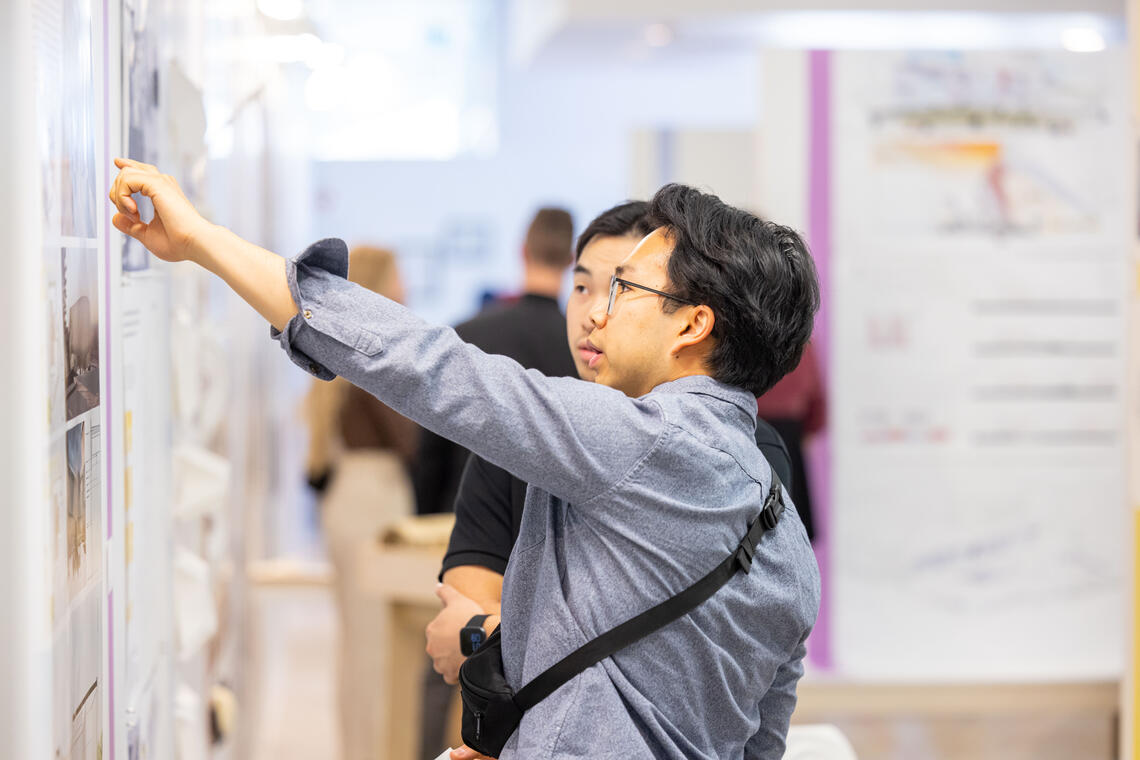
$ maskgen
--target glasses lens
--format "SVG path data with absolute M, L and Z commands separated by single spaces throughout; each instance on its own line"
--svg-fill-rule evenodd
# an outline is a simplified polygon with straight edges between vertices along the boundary
M 612 312 L 616 295 L 617 285 L 617 279 L 616 275 L 612 275 L 611 278 L 607 310 L 606 314 L 612 316 Z

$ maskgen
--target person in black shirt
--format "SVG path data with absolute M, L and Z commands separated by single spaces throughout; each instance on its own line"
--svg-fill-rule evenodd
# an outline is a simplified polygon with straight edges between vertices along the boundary
M 575 363 L 562 338 L 566 322 L 558 302 L 565 270 L 574 262 L 572 215 L 560 208 L 540 208 L 534 216 L 523 243 L 524 280 L 522 296 L 514 301 L 494 304 L 454 329 L 459 337 L 488 353 L 506 355 L 529 369 L 535 369 L 548 376 L 575 376 Z M 414 481 L 417 513 L 426 514 L 451 511 L 469 451 L 450 441 L 427 430 L 422 434 Z
M 503 577 L 520 526 L 527 484 L 477 456 L 470 456 L 462 475 L 455 503 L 456 521 L 443 563 L 437 594 L 445 604 L 439 615 L 426 627 L 427 649 L 435 670 L 451 685 L 457 682 L 458 670 L 465 657 L 462 636 L 472 637 L 479 627 L 488 633 L 497 625 Z M 596 298 L 606 298 L 614 269 L 652 229 L 645 217 L 648 203 L 633 200 L 603 212 L 582 233 L 577 244 L 577 257 L 564 328 L 579 377 L 592 381 L 596 373 L 589 365 L 595 353 L 587 338 L 592 328 L 588 315 Z M 757 420 L 756 443 L 786 487 L 791 488 L 792 472 L 788 451 L 779 435 L 767 422 Z M 430 746 L 423 747 L 430 758 Z

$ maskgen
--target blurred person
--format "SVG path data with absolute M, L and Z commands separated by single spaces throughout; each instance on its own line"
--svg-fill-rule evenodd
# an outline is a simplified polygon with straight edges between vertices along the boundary
M 419 437 L 418 426 L 349 381 L 338 377 L 330 382 L 315 380 L 304 402 L 311 435 L 306 466 L 308 480 L 320 493 L 320 519 L 329 558 L 334 570 L 334 597 L 338 615 L 340 642 L 338 649 L 337 695 L 342 758 L 346 760 L 372 760 L 381 756 L 384 725 L 383 611 L 378 600 L 357 588 L 356 561 L 362 550 L 375 543 L 386 526 L 414 513 L 413 491 L 410 476 Z M 405 297 L 394 253 L 385 249 L 361 246 L 349 252 L 349 280 L 401 304 Z
M 341 375 L 399 410 L 529 483 L 521 531 L 503 585 L 502 676 L 516 690 L 593 638 L 689 587 L 711 569 L 732 561 L 739 570 L 711 597 L 669 625 L 585 669 L 522 716 L 502 751 L 501 759 L 607 755 L 625 758 L 782 758 L 808 635 L 819 611 L 819 571 L 795 509 L 760 513 L 760 505 L 784 500 L 769 465 L 755 446 L 756 399 L 797 364 L 811 332 L 820 297 L 814 264 L 799 234 L 683 185 L 666 185 L 653 197 L 648 215 L 654 228 L 611 276 L 608 298 L 592 310 L 588 365 L 597 372 L 595 383 L 546 376 L 465 343 L 449 328 L 427 324 L 398 304 L 346 281 L 348 253 L 340 240 L 321 240 L 293 259 L 282 258 L 202 219 L 171 177 L 146 164 L 116 158 L 119 171 L 109 194 L 118 211 L 111 222 L 165 261 L 192 261 L 218 276 L 270 322 L 272 335 L 297 365 L 325 380 Z M 143 223 L 133 193 L 151 198 L 156 216 Z
M 805 452 L 812 437 L 825 427 L 827 418 L 827 397 L 814 348 L 809 342 L 798 365 L 772 388 L 758 399 L 758 416 L 772 425 L 787 444 L 794 472 L 794 482 L 787 483 L 794 503 L 810 540 L 814 541 L 816 533 L 810 487 L 805 464 Z
M 523 271 L 522 294 L 517 300 L 506 302 L 494 301 L 475 317 L 456 326 L 455 330 L 459 337 L 488 353 L 508 356 L 529 369 L 536 369 L 548 376 L 574 376 L 574 361 L 561 338 L 565 329 L 565 319 L 558 301 L 566 271 L 573 261 L 573 222 L 570 213 L 560 208 L 544 207 L 538 209 L 528 227 L 522 246 Z M 417 509 L 420 514 L 451 512 L 468 453 L 466 449 L 430 431 L 425 431 L 420 443 L 415 484 Z
M 499 621 L 503 576 L 521 524 L 527 484 L 474 454 L 467 463 L 455 503 L 456 524 L 443 563 L 437 594 L 445 606 L 426 629 L 427 653 L 432 657 L 434 669 L 449 685 L 457 682 L 459 668 L 468 653 L 476 647 L 471 639 L 481 627 L 483 638 Z M 647 201 L 628 201 L 603 212 L 588 225 L 578 239 L 571 295 L 567 304 L 566 339 L 573 352 L 578 377 L 592 382 L 598 372 L 587 363 L 594 353 L 589 347 L 589 336 L 593 328 L 590 315 L 598 299 L 607 299 L 611 274 L 651 230 Z M 760 449 L 787 487 L 792 487 L 792 469 L 788 452 L 776 430 L 762 420 L 758 420 L 755 438 Z M 424 748 L 441 746 L 438 737 Z

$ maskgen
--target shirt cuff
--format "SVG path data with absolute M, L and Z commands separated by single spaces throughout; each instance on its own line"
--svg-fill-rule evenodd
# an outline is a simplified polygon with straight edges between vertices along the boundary
M 269 335 L 281 345 L 291 361 L 320 379 L 330 380 L 337 376 L 316 358 L 298 348 L 298 339 L 307 331 L 313 331 L 371 356 L 379 353 L 382 347 L 380 336 L 356 323 L 349 308 L 353 300 L 343 294 L 352 287 L 348 282 L 348 248 L 341 239 L 329 238 L 314 243 L 293 259 L 286 261 L 288 287 L 298 311 L 281 331 L 271 326 Z M 313 341 L 305 341 L 307 345 L 314 345 Z

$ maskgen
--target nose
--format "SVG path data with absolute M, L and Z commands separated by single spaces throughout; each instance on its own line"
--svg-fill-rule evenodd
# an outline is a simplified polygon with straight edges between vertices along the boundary
M 602 329 L 608 321 L 609 316 L 607 313 L 607 301 L 603 301 L 599 299 L 592 304 L 588 314 L 588 321 L 592 324 L 594 329 Z

